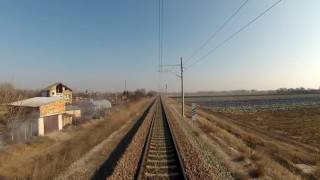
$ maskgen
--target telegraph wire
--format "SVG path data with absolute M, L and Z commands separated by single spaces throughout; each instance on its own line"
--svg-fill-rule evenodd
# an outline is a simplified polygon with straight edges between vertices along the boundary
M 211 54 L 215 52 L 218 49 L 235 37 L 240 33 L 247 28 L 252 24 L 255 22 L 269 11 L 279 4 L 282 0 L 279 0 L 273 4 L 264 11 L 257 16 L 253 19 L 243 26 L 237 31 L 232 34 L 212 49 L 206 54 L 198 59 L 193 63 L 186 67 L 188 69 L 201 61 L 202 61 Z
M 161 0 L 159 0 L 158 3 L 158 59 L 159 73 L 161 69 Z
M 163 81 L 162 77 L 163 69 L 163 48 L 164 34 L 163 36 L 164 28 L 164 0 L 158 0 L 158 62 L 159 70 L 158 68 L 159 76 L 159 92 L 163 91 L 162 90 L 162 85 Z
M 202 45 L 191 54 L 191 56 L 189 56 L 186 60 L 185 64 L 189 62 L 192 58 L 198 54 L 200 50 L 204 48 L 210 41 L 216 37 L 218 33 L 222 31 L 227 24 L 238 14 L 243 7 L 247 4 L 249 0 L 245 0 L 229 18 L 227 18 L 227 20 L 212 34 Z
M 222 31 L 227 24 L 238 14 L 243 7 L 247 4 L 249 0 L 246 0 L 241 3 L 241 4 L 233 14 L 229 17 L 227 19 L 211 36 L 197 49 L 191 54 L 192 55 L 188 57 L 184 64 L 186 64 L 191 60 L 192 60 L 193 57 L 200 52 L 200 50 L 204 48 L 210 41 L 216 37 L 218 33 Z M 168 71 L 173 71 L 175 67 L 173 67 Z
M 161 1 L 163 0 L 158 0 L 158 92 L 161 92 L 161 87 L 162 79 L 161 72 L 162 70 L 161 65 L 162 67 L 161 62 L 161 28 L 162 30 L 161 25 Z
M 164 37 L 163 39 L 164 33 L 164 0 L 161 0 L 161 29 L 160 48 L 161 46 L 160 52 L 161 56 L 160 57 L 161 66 L 161 70 L 162 72 L 163 60 L 163 45 Z

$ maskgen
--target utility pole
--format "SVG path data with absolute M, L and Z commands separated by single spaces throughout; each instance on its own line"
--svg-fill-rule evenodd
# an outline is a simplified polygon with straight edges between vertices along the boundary
M 181 79 L 181 112 L 182 120 L 185 116 L 185 108 L 184 103 L 185 105 L 184 100 L 185 102 L 184 97 L 184 80 L 183 75 L 184 71 L 183 64 L 183 60 L 181 56 L 181 60 L 180 58 L 181 61 L 180 64 L 166 65 L 161 65 L 164 66 L 173 66 L 178 67 L 180 66 L 181 73 L 180 75 L 178 74 L 175 75 Z M 166 86 L 166 92 L 167 90 L 167 84 Z M 171 70 L 167 71 L 167 72 L 171 72 L 169 71 Z M 161 71 L 164 72 L 166 71 Z
M 167 88 L 168 89 L 167 84 L 166 83 L 165 90 L 165 96 L 168 96 Z
M 182 109 L 180 110 L 182 111 L 181 114 L 183 119 L 185 117 L 184 106 L 184 86 L 183 71 L 183 60 L 181 56 L 181 99 L 182 105 L 181 103 Z

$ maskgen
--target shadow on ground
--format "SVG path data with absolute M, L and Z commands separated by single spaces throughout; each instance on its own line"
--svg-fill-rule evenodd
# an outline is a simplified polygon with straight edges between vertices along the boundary
M 112 152 L 109 157 L 100 167 L 95 173 L 95 175 L 90 179 L 94 180 L 98 180 L 105 179 L 111 175 L 112 174 L 117 163 L 119 161 L 126 149 L 128 147 L 132 140 L 134 136 L 143 122 L 150 109 L 151 108 L 153 103 L 151 103 L 151 104 L 139 118 L 135 124 L 131 129 L 124 137 L 114 150 Z

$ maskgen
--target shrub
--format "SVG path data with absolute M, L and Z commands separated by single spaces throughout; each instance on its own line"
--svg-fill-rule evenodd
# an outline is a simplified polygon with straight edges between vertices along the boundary
M 250 169 L 248 173 L 251 178 L 258 178 L 263 175 L 263 173 L 261 169 L 262 168 L 257 167 L 259 168 L 251 169 Z

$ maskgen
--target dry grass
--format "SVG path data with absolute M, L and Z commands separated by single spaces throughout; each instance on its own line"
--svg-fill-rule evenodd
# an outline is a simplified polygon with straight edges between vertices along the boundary
M 257 177 L 261 178 L 282 179 L 298 179 L 302 177 L 307 178 L 313 177 L 299 171 L 295 168 L 294 162 L 315 163 L 318 156 L 315 152 L 310 154 L 308 150 L 284 140 L 276 138 L 267 134 L 256 132 L 254 126 L 242 126 L 233 121 L 223 117 L 212 115 L 215 113 L 199 110 L 198 113 L 199 115 L 196 124 L 211 140 L 205 143 L 212 144 L 212 150 L 227 166 L 232 172 L 236 179 L 248 179 Z M 188 106 L 186 113 L 190 113 L 190 109 Z M 178 105 L 177 109 L 181 108 Z
M 271 145 L 277 150 L 281 149 L 281 146 L 273 145 L 275 144 L 266 143 L 265 138 L 267 137 L 275 142 L 286 142 L 286 143 L 297 147 L 301 146 L 301 148 L 294 148 L 292 152 L 292 161 L 297 157 L 302 157 L 303 161 L 296 159 L 297 162 L 311 163 L 313 164 L 320 159 L 318 156 L 310 158 L 310 154 L 306 156 L 305 151 L 309 152 L 313 152 L 317 151 L 317 148 L 303 143 L 297 142 L 289 137 L 291 136 L 273 135 L 277 133 L 263 125 L 264 129 L 256 125 L 256 123 L 253 124 L 249 121 L 255 121 L 252 119 L 247 119 L 242 121 L 238 119 L 234 120 L 228 119 L 222 117 L 222 119 L 226 120 L 227 124 L 222 123 L 221 128 L 226 128 L 229 132 L 241 137 L 248 145 L 254 148 L 257 146 L 262 146 Z M 291 125 L 295 127 L 286 127 L 293 132 L 300 130 L 297 126 L 297 122 L 294 124 L 290 122 L 287 126 Z M 247 134 L 238 133 L 238 128 L 240 128 L 247 132 Z M 267 124 L 269 120 L 264 120 L 264 123 Z M 303 125 L 306 120 L 299 122 Z M 209 119 L 215 121 L 217 117 Z M 317 136 L 311 138 L 316 140 Z M 302 129 L 302 131 L 307 131 L 307 129 Z M 301 152 L 300 151 L 301 149 L 306 150 Z M 282 119 L 278 121 L 286 121 Z M 300 119 L 306 118 L 305 116 Z M 295 117 L 299 119 L 301 117 Z M 309 136 L 308 134 L 303 136 Z M 237 116 L 233 117 L 236 118 Z
M 266 141 L 257 135 L 255 134 L 251 134 L 242 131 L 233 127 L 225 125 L 221 125 L 220 127 L 217 127 L 217 129 L 221 128 L 220 134 L 218 136 L 222 137 L 222 139 L 233 147 L 245 153 L 244 155 L 253 162 L 258 160 L 262 160 L 262 165 L 265 166 L 264 161 L 269 161 L 266 159 L 271 159 L 282 166 L 290 171 L 295 174 L 300 174 L 304 177 L 304 173 L 299 170 L 300 169 L 295 168 L 294 164 L 314 164 L 316 161 L 315 157 L 302 151 L 295 151 L 295 149 L 291 149 L 287 146 L 282 147 L 277 141 L 271 142 Z M 282 174 L 279 168 L 273 173 Z M 262 152 L 264 152 L 259 154 L 261 155 L 257 155 L 255 150 Z M 252 175 L 248 174 L 252 177 Z M 243 142 L 245 145 L 244 147 Z
M 240 155 L 236 157 L 232 160 L 235 162 L 241 162 L 245 160 L 245 157 L 242 155 Z
M 11 147 L 4 152 L 0 152 L 1 161 L 5 160 L 6 164 L 0 164 L 0 175 L 10 178 L 16 177 L 19 178 L 45 179 L 49 179 L 61 172 L 96 145 L 103 141 L 106 138 L 113 132 L 118 129 L 127 121 L 137 116 L 140 111 L 145 108 L 149 101 L 146 98 L 138 102 L 133 102 L 120 108 L 118 111 L 114 111 L 109 119 L 100 120 L 95 123 L 89 123 L 79 127 L 74 128 L 74 127 L 57 134 L 57 138 L 53 135 L 50 137 L 39 138 L 38 142 L 34 142 L 30 144 L 25 144 L 15 145 Z M 60 135 L 62 134 L 67 134 L 64 136 Z
M 263 130 L 267 130 L 271 134 L 273 134 L 286 137 L 296 141 L 320 148 L 320 108 L 301 108 L 299 109 L 282 111 L 268 112 L 246 113 L 223 113 L 213 112 L 217 115 L 221 115 L 237 121 L 241 123 L 246 123 L 248 126 L 257 128 Z
M 320 163 L 318 163 L 316 168 L 314 172 L 314 173 L 316 177 L 320 177 Z

